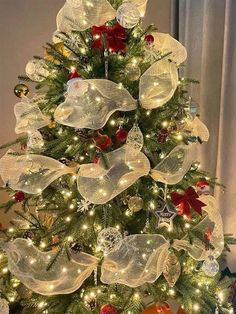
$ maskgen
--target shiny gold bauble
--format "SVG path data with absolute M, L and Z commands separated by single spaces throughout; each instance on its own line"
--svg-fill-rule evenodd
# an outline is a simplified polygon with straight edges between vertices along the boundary
M 131 197 L 128 201 L 128 205 L 129 209 L 133 211 L 134 212 L 138 212 L 143 209 L 144 203 L 143 199 L 141 197 L 137 196 L 135 196 Z
M 126 66 L 125 71 L 126 77 L 131 81 L 135 81 L 139 80 L 140 77 L 142 73 L 141 74 L 141 70 L 138 65 L 139 64 L 134 63 L 130 63 Z
M 56 122 L 55 121 L 51 121 L 48 125 L 49 128 L 52 129 L 56 127 Z
M 27 85 L 23 84 L 17 84 L 14 89 L 14 93 L 17 97 L 22 98 L 23 96 L 27 96 L 29 93 L 29 89 Z

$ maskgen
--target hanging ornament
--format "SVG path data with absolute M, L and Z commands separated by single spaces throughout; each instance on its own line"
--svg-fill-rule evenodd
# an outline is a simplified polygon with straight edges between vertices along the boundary
M 0 300 L 0 313 L 3 314 L 9 314 L 9 305 L 7 301 L 8 300 L 6 300 L 2 298 Z
M 125 2 L 119 7 L 117 11 L 116 18 L 119 24 L 125 28 L 131 29 L 132 28 L 136 26 L 139 22 L 141 15 L 140 17 L 140 13 L 136 5 L 130 2 Z
M 219 264 L 217 260 L 212 256 L 209 256 L 208 259 L 203 262 L 202 269 L 207 276 L 212 277 L 216 276 L 219 272 Z
M 112 305 L 108 304 L 105 305 L 100 309 L 99 314 L 117 314 L 118 312 L 116 308 Z
M 174 287 L 180 276 L 181 272 L 181 268 L 180 263 L 177 257 L 174 252 L 170 251 L 166 260 L 164 264 L 164 267 L 163 274 L 166 280 L 171 287 Z
M 173 314 L 173 313 L 170 308 L 169 304 L 165 303 L 164 304 L 151 306 L 146 309 L 141 313 L 144 314 L 159 314 L 157 313 L 162 314 Z
M 158 135 L 157 139 L 158 143 L 163 144 L 165 144 L 168 138 L 169 134 L 169 130 L 165 128 L 164 128 L 162 129 L 161 129 Z
M 141 151 L 143 147 L 144 141 L 143 135 L 138 125 L 136 124 L 134 124 L 134 125 L 130 131 L 129 131 L 126 143 L 127 145 L 127 146 L 131 147 L 131 149 L 137 152 L 137 153 Z
M 94 140 L 96 144 L 96 146 L 100 148 L 103 152 L 104 151 L 111 146 L 112 146 L 112 140 L 108 135 L 104 135 L 102 134 L 98 131 L 96 132 L 95 133 Z
M 92 33 L 94 40 L 92 47 L 94 49 L 99 49 L 103 51 L 107 48 L 110 52 L 120 52 L 118 51 L 125 53 L 126 49 L 125 41 L 127 37 L 126 30 L 120 24 L 116 23 L 115 25 L 111 26 L 104 25 L 100 26 L 93 26 L 92 29 Z M 104 38 L 106 38 L 106 46 L 104 47 L 103 37 Z
M 146 35 L 144 39 L 145 41 L 148 45 L 152 45 L 153 44 L 155 40 L 153 35 L 149 34 L 147 35 Z
M 14 198 L 16 202 L 21 202 L 25 200 L 25 196 L 24 192 L 20 191 L 19 191 L 14 194 Z
M 54 49 L 64 56 L 64 57 L 68 58 L 69 57 L 71 53 L 65 46 L 63 42 L 59 41 L 53 45 Z M 61 62 L 51 54 L 52 49 L 50 48 L 46 48 L 45 51 L 45 59 L 50 61 L 56 64 L 60 64 Z
M 95 309 L 96 309 L 97 305 L 97 301 L 94 295 L 86 295 L 85 298 L 85 303 L 86 307 L 92 311 Z
M 52 129 L 56 127 L 56 121 L 54 121 L 52 120 L 48 125 L 49 128 Z
M 91 202 L 85 199 L 81 199 L 81 200 L 77 202 L 77 212 L 85 213 L 89 211 L 91 204 Z
M 45 80 L 49 74 L 45 61 L 41 59 L 33 59 L 27 63 L 26 68 L 25 70 L 28 77 L 32 80 L 38 82 Z
M 173 227 L 173 221 L 176 216 L 177 216 L 177 212 L 173 212 L 170 208 L 169 203 L 164 201 L 165 200 L 160 200 L 158 204 L 158 208 L 152 211 L 155 216 L 157 217 L 158 221 L 158 228 L 165 227 L 172 229 Z
M 190 218 L 192 217 L 191 212 L 191 208 L 195 210 L 199 215 L 202 215 L 202 207 L 203 207 L 207 206 L 204 203 L 199 200 L 199 197 L 195 190 L 191 187 L 187 188 L 189 189 L 186 189 L 183 195 L 175 192 L 171 194 L 171 198 L 174 205 L 178 207 L 179 211 L 179 215 L 184 215 Z
M 125 73 L 128 80 L 133 81 L 137 81 L 140 77 L 142 73 L 140 68 L 137 62 L 132 62 L 128 64 L 125 69 Z
M 144 205 L 144 202 L 142 198 L 138 196 L 132 196 L 134 197 L 130 197 L 130 199 L 128 201 L 128 205 L 129 209 L 133 211 L 134 212 L 138 212 L 143 209 Z
M 111 227 L 104 229 L 99 233 L 97 241 L 98 247 L 106 254 L 107 254 L 118 248 L 122 241 L 122 236 L 120 232 L 115 228 Z
M 119 128 L 116 132 L 115 137 L 116 135 L 116 140 L 119 142 L 125 142 L 127 138 L 128 134 L 128 133 L 123 127 L 119 127 Z
M 32 151 L 36 150 L 40 150 L 42 149 L 44 145 L 44 141 L 42 136 L 40 132 L 39 131 L 35 131 L 35 132 L 29 134 L 27 146 L 28 150 L 32 150 Z
M 29 89 L 27 85 L 23 84 L 17 84 L 14 89 L 14 93 L 17 97 L 22 98 L 23 96 L 27 96 L 29 93 Z
M 69 247 L 70 247 L 71 252 L 77 254 L 82 252 L 83 250 L 84 252 L 84 248 L 82 244 L 77 242 L 72 242 L 74 243 L 70 243 Z
M 201 195 L 209 195 L 210 193 L 210 186 L 208 182 L 204 179 L 203 179 L 199 181 L 198 181 L 196 185 L 197 190 L 197 194 L 200 196 Z

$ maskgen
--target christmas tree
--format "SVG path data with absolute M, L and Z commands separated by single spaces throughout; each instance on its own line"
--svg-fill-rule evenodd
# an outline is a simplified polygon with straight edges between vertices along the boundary
M 148 0 L 67 0 L 57 17 L 57 30 L 53 36 L 53 43 L 46 44 L 43 57 L 35 56 L 26 66 L 26 76 L 19 76 L 20 82 L 15 88 L 15 95 L 21 99 L 15 106 L 17 140 L 0 148 L 10 148 L 0 160 L 0 173 L 4 183 L 3 189 L 9 193 L 10 200 L 0 207 L 6 211 L 15 210 L 16 216 L 7 230 L 2 230 L 0 267 L 1 275 L 1 294 L 0 305 L 1 313 L 60 313 L 75 314 L 98 313 L 102 314 L 201 313 L 234 313 L 229 297 L 231 280 L 220 273 L 219 263 L 225 258 L 225 251 L 236 241 L 229 235 L 224 235 L 221 215 L 216 201 L 211 192 L 218 182 L 201 169 L 196 159 L 196 148 L 209 139 L 208 129 L 199 118 L 197 105 L 188 92 L 190 85 L 199 83 L 194 80 L 180 77 L 179 72 L 187 57 L 186 49 L 176 40 L 169 35 L 158 32 L 152 25 L 144 29 L 142 23 Z M 29 95 L 28 82 L 36 82 L 36 95 Z M 21 151 L 10 147 L 20 143 Z

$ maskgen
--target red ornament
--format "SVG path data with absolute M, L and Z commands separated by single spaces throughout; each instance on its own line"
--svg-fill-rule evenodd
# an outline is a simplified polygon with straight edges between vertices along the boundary
M 97 156 L 93 159 L 93 163 L 96 164 L 99 162 L 99 156 Z
M 113 306 L 109 304 L 104 305 L 101 309 L 100 308 L 99 314 L 116 314 L 118 313 L 116 308 Z
M 170 308 L 169 304 L 165 303 L 164 304 L 152 306 L 149 307 L 142 312 L 142 314 L 158 314 L 156 313 L 163 314 L 173 314 L 172 310 Z
M 174 205 L 178 207 L 179 211 L 179 215 L 184 215 L 190 218 L 192 217 L 191 212 L 191 208 L 195 210 L 199 215 L 202 215 L 202 207 L 205 207 L 206 205 L 198 199 L 199 197 L 195 190 L 191 187 L 189 187 L 189 188 L 185 190 L 184 194 L 179 194 L 175 192 L 171 194 L 171 198 Z
M 125 142 L 127 138 L 128 134 L 128 132 L 124 129 L 121 127 L 116 131 L 115 137 L 116 136 L 117 141 L 121 142 Z
M 164 128 L 165 129 L 162 129 L 158 135 L 157 139 L 158 143 L 162 144 L 166 143 L 169 133 L 168 129 Z
M 119 23 L 114 24 L 116 25 L 110 26 L 103 25 L 101 26 L 93 26 L 92 29 L 92 34 L 95 40 L 93 44 L 92 43 L 92 48 L 96 49 L 104 50 L 104 47 L 102 37 L 106 35 L 107 43 L 107 47 L 110 52 L 119 52 L 117 51 L 125 52 L 126 50 L 126 46 L 124 41 L 125 41 L 127 36 L 126 31 L 126 29 L 122 27 Z
M 14 197 L 15 201 L 20 202 L 24 201 L 25 197 L 25 196 L 24 192 L 20 191 L 19 191 L 15 193 Z
M 144 40 L 145 40 L 146 43 L 150 45 L 154 43 L 154 39 L 155 40 L 153 35 L 149 34 L 150 35 L 146 35 Z
M 98 131 L 94 138 L 97 148 L 98 147 L 103 151 L 104 151 L 112 145 L 112 141 L 110 137 L 108 135 L 104 135 L 99 132 Z
M 72 71 L 69 75 L 68 79 L 71 80 L 76 78 L 80 78 L 81 76 L 76 70 L 72 70 Z
M 208 182 L 204 179 L 199 181 L 198 181 L 196 185 L 198 195 L 209 195 L 210 191 L 210 186 Z

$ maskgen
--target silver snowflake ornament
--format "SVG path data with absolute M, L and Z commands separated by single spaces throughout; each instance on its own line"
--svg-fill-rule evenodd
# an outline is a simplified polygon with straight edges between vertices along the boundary
M 90 207 L 92 203 L 86 199 L 81 199 L 81 200 L 77 202 L 77 212 L 85 213 L 89 211 L 90 209 Z

